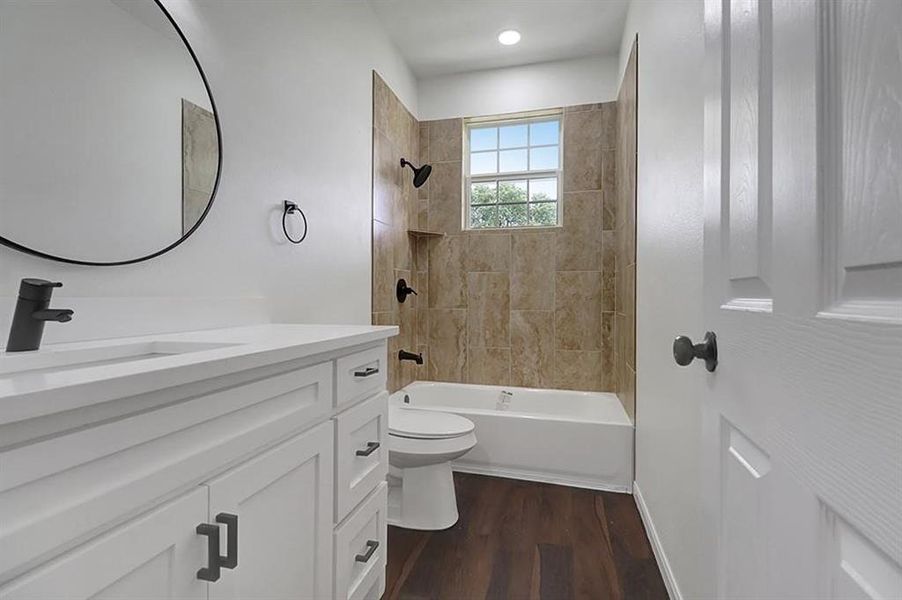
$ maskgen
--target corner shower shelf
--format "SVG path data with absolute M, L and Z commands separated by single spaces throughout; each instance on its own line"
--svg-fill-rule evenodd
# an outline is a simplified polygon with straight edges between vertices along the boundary
M 423 230 L 415 229 L 408 229 L 408 234 L 418 237 L 441 237 L 447 235 L 443 232 L 439 232 Z

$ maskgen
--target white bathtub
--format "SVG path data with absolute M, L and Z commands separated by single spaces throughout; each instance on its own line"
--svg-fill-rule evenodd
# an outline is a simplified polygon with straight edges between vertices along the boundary
M 415 382 L 392 395 L 392 402 L 403 402 L 405 395 L 409 397 L 409 406 L 422 409 L 449 412 L 464 416 L 476 424 L 477 446 L 453 464 L 454 470 L 618 492 L 630 492 L 633 478 L 633 426 L 616 396 L 609 393 L 578 392 L 511 387 L 429 382 Z M 513 392 L 507 410 L 498 410 L 497 403 L 502 391 Z

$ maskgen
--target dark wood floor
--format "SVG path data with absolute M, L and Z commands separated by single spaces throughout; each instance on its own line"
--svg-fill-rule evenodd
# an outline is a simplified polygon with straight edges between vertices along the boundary
M 535 599 L 548 600 L 572 599 L 622 600 L 667 599 L 667 594 L 632 496 L 467 474 L 455 474 L 460 520 L 448 531 L 426 532 L 389 527 L 388 575 L 385 599 Z

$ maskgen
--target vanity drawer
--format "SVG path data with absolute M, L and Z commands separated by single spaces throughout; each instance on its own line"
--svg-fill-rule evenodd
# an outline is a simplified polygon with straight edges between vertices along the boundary
M 335 417 L 336 471 L 335 522 L 339 522 L 365 497 L 381 482 L 386 479 L 388 464 L 387 434 L 388 426 L 387 404 L 388 396 L 387 392 L 383 392 L 358 405 L 341 413 Z
M 376 393 L 385 389 L 387 384 L 387 372 L 386 345 L 382 345 L 339 358 L 336 362 L 336 406 L 341 407 Z
M 341 600 L 377 599 L 383 593 L 387 551 L 387 483 L 383 482 L 367 498 L 334 532 L 334 599 Z

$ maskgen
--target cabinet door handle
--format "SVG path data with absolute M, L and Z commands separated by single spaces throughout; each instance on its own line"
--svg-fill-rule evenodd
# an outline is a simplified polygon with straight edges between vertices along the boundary
M 370 455 L 381 446 L 380 442 L 368 442 L 366 450 L 357 450 L 355 455 L 365 457 Z
M 364 554 L 359 554 L 355 556 L 355 561 L 364 563 L 368 562 L 375 552 L 379 546 L 379 542 L 375 540 L 367 540 L 366 545 L 367 549 Z
M 358 378 L 365 378 L 379 373 L 379 368 L 375 367 L 368 367 L 361 371 L 355 371 L 354 376 Z
M 216 522 L 227 525 L 227 556 L 219 556 L 219 563 L 222 568 L 233 569 L 237 567 L 238 563 L 238 516 L 234 514 L 224 513 L 219 513 L 215 518 Z
M 203 523 L 196 526 L 196 533 L 207 537 L 207 545 L 208 563 L 207 567 L 201 568 L 196 572 L 197 579 L 210 582 L 215 582 L 220 579 L 219 546 L 220 541 L 219 534 L 219 526 L 206 523 Z

